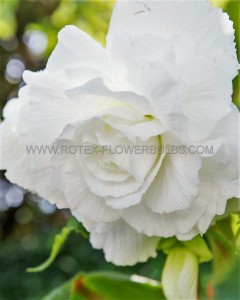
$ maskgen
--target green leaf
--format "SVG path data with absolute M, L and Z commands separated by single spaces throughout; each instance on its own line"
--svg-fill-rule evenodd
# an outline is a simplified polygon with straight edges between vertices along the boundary
M 41 299 L 44 300 L 68 300 L 70 298 L 71 292 L 71 281 L 69 281 L 60 286 L 56 288 L 43 298 Z
M 235 238 L 232 230 L 231 221 L 231 217 L 224 219 L 219 221 L 213 226 L 208 230 L 207 235 L 213 254 L 213 279 L 215 283 L 219 282 L 232 267 L 234 265 L 236 258 L 236 249 Z
M 81 273 L 77 275 L 70 281 L 53 290 L 53 291 L 41 300 L 105 300 L 103 299 L 114 300 L 118 299 L 125 300 L 135 299 L 156 300 L 166 299 L 163 292 L 160 282 L 151 279 L 136 275 L 128 276 L 120 273 L 108 272 L 95 272 L 91 273 Z
M 229 270 L 218 284 L 216 284 L 215 289 L 215 299 L 226 299 L 230 300 L 239 299 L 240 292 L 239 285 L 239 273 L 240 259 L 238 258 L 232 269 Z
M 201 263 L 209 261 L 213 258 L 212 254 L 205 241 L 199 234 L 198 236 L 197 236 L 191 240 L 182 242 L 185 246 L 195 254 L 197 255 L 199 259 L 199 263 Z
M 232 216 L 233 220 L 232 226 L 233 228 L 234 234 L 235 232 L 236 246 L 236 254 L 239 255 L 240 255 L 240 214 Z
M 168 238 L 164 238 L 160 239 L 159 244 L 158 242 L 157 250 L 161 250 L 166 254 L 168 255 L 172 248 L 176 247 L 175 246 L 180 244 L 180 243 L 177 239 L 176 237 L 172 237 Z
M 147 299 L 145 300 L 154 299 L 165 299 L 162 289 L 161 285 L 159 282 L 143 277 L 137 275 L 133 275 L 130 277 L 119 273 L 107 272 L 101 272 L 97 273 L 90 273 L 86 275 L 83 275 L 76 279 L 73 286 L 72 296 L 71 296 L 70 300 L 87 299 L 104 299 L 113 300 L 119 299 L 123 300 L 136 299 Z
M 157 248 L 158 250 L 162 250 L 164 253 L 168 255 L 170 253 L 172 249 L 177 247 L 178 246 L 183 246 L 187 248 L 193 252 L 199 259 L 199 263 L 210 261 L 212 258 L 212 254 L 206 243 L 204 239 L 199 235 L 191 240 L 187 241 L 179 241 L 175 238 L 177 237 L 166 238 L 162 238 L 159 242 Z
M 78 275 L 76 279 L 72 281 L 71 289 L 71 293 L 69 298 L 67 299 L 72 300 L 84 300 L 88 299 L 95 300 L 93 299 L 99 300 L 101 299 L 98 294 L 97 294 L 90 289 L 86 284 L 84 275 L 82 274 L 80 275 Z
M 211 3 L 213 7 L 219 7 L 223 9 L 225 8 L 229 1 L 230 0 L 210 0 Z
M 226 219 L 221 220 L 221 222 L 217 222 L 215 226 L 210 227 L 207 233 L 209 238 L 210 237 L 211 237 L 213 241 L 223 248 L 224 249 L 229 251 L 230 252 L 234 253 L 235 249 L 235 241 L 233 233 L 231 227 L 231 218 L 229 217 Z M 225 228 L 221 228 L 219 224 L 222 224 L 226 224 L 226 226 Z
M 44 270 L 49 267 L 52 262 L 54 261 L 60 250 L 67 239 L 70 233 L 74 231 L 83 235 L 84 237 L 88 237 L 88 234 L 82 225 L 75 218 L 71 218 L 67 224 L 62 230 L 59 234 L 56 235 L 53 244 L 49 258 L 44 262 L 38 266 L 37 267 L 29 268 L 28 267 L 27 272 L 40 272 Z

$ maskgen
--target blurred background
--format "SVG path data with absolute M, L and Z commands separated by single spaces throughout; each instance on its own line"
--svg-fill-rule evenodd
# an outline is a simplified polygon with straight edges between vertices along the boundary
M 110 270 L 116 270 L 131 274 L 135 273 L 156 279 L 160 278 L 165 257 L 162 253 L 155 259 L 150 260 L 144 264 L 139 264 L 131 268 L 117 268 L 113 265 L 105 262 L 102 251 L 93 250 L 88 241 L 79 235 L 72 233 L 60 254 L 48 270 L 42 273 L 30 274 L 25 272 L 26 268 L 38 265 L 48 257 L 54 236 L 66 223 L 70 215 L 69 211 L 65 210 L 58 211 L 55 206 L 50 204 L 46 200 L 27 192 L 21 188 L 8 182 L 4 176 L 4 172 L 1 172 L 0 189 L 0 262 L 1 269 L 0 276 L 0 299 L 9 300 L 26 299 L 39 299 L 51 290 L 74 275 L 77 271 Z M 17 96 L 19 88 L 24 85 L 22 74 L 25 69 L 35 71 L 44 69 L 48 58 L 57 42 L 57 32 L 66 25 L 73 24 L 85 31 L 104 45 L 109 22 L 114 1 L 81 1 L 63 0 L 59 1 L 43 0 L 0 0 L 0 99 L 1 111 L 8 100 Z M 213 0 L 213 5 L 220 7 L 230 15 L 230 19 L 234 22 L 237 40 L 237 46 L 239 50 L 239 0 Z M 205 264 L 202 268 L 205 275 L 203 284 L 205 288 L 202 292 L 202 297 L 212 298 L 211 291 L 204 283 L 209 278 L 211 270 L 211 264 Z M 233 102 L 239 106 L 239 76 L 234 82 L 234 89 Z

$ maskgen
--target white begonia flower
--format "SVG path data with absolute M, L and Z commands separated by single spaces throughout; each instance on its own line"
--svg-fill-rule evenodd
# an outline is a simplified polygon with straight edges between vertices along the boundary
M 58 43 L 49 60 L 45 70 L 37 73 L 24 72 L 25 87 L 20 90 L 19 99 L 9 102 L 16 117 L 6 113 L 0 128 L 3 140 L 1 168 L 7 169 L 6 175 L 9 180 L 36 192 L 61 208 L 70 208 L 72 213 L 90 232 L 90 240 L 94 248 L 103 249 L 107 260 L 119 265 L 129 265 L 156 256 L 156 246 L 160 237 L 174 236 L 182 240 L 188 240 L 196 235 L 205 233 L 215 215 L 224 213 L 227 199 L 238 194 L 238 111 L 231 103 L 232 81 L 238 72 L 239 66 L 236 55 L 233 25 L 228 16 L 219 9 L 213 9 L 207 0 L 195 1 L 118 1 L 113 11 L 105 49 L 94 41 L 85 33 L 73 26 L 68 26 L 61 30 L 58 36 Z M 162 148 L 172 144 L 186 150 L 190 145 L 214 147 L 213 153 L 191 154 L 142 153 L 136 154 L 102 151 L 106 145 L 113 147 L 130 146 Z M 71 146 L 96 146 L 100 153 L 70 154 Z M 47 145 L 58 150 L 51 154 L 47 151 L 29 153 L 23 146 Z
M 168 256 L 163 270 L 162 277 L 162 283 L 165 295 L 169 300 L 181 300 L 185 299 L 192 300 L 197 300 L 197 292 L 198 270 L 198 257 L 192 252 L 186 248 L 182 247 L 177 247 L 172 249 Z

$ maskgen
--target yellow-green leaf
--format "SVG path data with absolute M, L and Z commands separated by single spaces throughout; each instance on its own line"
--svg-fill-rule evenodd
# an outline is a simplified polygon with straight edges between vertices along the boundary
M 209 261 L 213 258 L 212 254 L 208 246 L 203 238 L 199 235 L 192 239 L 193 240 L 185 241 L 183 243 L 184 245 L 195 254 L 197 255 L 199 259 L 199 263 L 201 263 Z
M 81 234 L 85 237 L 89 236 L 88 235 L 88 234 L 81 224 L 74 218 L 73 217 L 57 236 L 56 234 L 53 244 L 51 252 L 49 258 L 44 262 L 38 266 L 37 267 L 29 268 L 28 267 L 27 272 L 40 272 L 44 270 L 50 266 L 50 265 L 55 259 L 63 245 L 72 231 L 74 231 Z

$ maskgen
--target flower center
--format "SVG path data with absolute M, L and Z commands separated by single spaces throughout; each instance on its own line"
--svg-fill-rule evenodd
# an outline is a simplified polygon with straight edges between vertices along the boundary
M 90 189 L 95 193 L 103 197 L 111 196 L 116 197 L 135 192 L 143 183 L 146 177 L 156 162 L 159 158 L 159 151 L 161 143 L 161 139 L 159 135 L 150 137 L 146 139 L 140 138 L 129 133 L 134 125 L 127 124 L 124 128 L 120 125 L 119 128 L 115 128 L 107 123 L 102 119 L 95 119 L 80 128 L 77 133 L 76 137 L 78 144 L 82 145 L 83 149 L 82 153 L 78 155 L 78 160 L 81 164 L 85 180 Z M 152 119 L 152 116 L 145 116 L 143 122 L 148 124 L 148 119 Z M 106 189 L 106 181 L 108 185 L 108 189 Z

